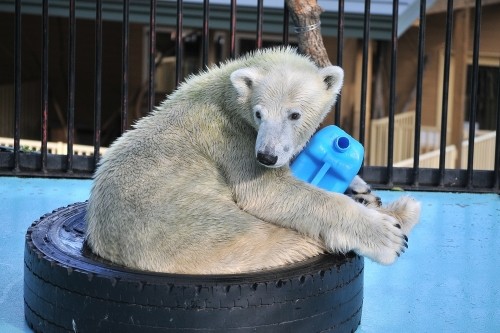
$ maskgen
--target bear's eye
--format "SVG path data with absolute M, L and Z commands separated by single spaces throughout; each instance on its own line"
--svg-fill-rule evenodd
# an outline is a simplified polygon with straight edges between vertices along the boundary
M 258 110 L 256 113 L 255 111 L 255 116 L 257 119 L 261 119 L 261 114 Z
M 297 120 L 300 119 L 301 115 L 301 114 L 297 112 L 294 112 L 289 115 L 289 119 L 293 120 Z

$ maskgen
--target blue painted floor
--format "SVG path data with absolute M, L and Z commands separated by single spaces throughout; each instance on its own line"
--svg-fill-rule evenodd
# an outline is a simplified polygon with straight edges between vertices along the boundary
M 422 202 L 422 215 L 421 222 L 410 236 L 409 249 L 393 266 L 385 267 L 365 260 L 365 283 L 363 317 L 358 333 L 425 332 L 500 332 L 500 258 L 498 249 L 500 245 L 500 196 L 495 194 L 465 194 L 414 192 L 410 194 Z M 23 298 L 23 261 L 24 237 L 27 227 L 42 215 L 56 208 L 87 199 L 91 184 L 90 180 L 65 180 L 0 177 L 0 332 L 31 332 L 24 321 Z M 399 192 L 380 191 L 383 201 L 387 202 L 403 194 Z

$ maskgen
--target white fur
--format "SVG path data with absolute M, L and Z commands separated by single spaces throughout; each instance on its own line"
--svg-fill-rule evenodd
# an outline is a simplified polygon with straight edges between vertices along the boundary
M 418 221 L 420 206 L 414 200 L 404 197 L 385 208 L 368 208 L 341 194 L 329 193 L 296 179 L 287 167 L 290 159 L 303 148 L 334 103 L 342 85 L 343 71 L 335 66 L 319 69 L 306 57 L 298 55 L 291 49 L 261 50 L 252 55 L 232 61 L 189 79 L 156 110 L 116 141 L 106 153 L 96 173 L 87 212 L 87 241 L 94 252 L 116 263 L 144 270 L 194 274 L 243 272 L 278 266 L 304 259 L 326 251 L 339 252 L 355 251 L 383 264 L 392 263 L 405 248 L 405 236 Z M 276 159 L 275 163 L 266 167 L 256 158 L 260 153 Z

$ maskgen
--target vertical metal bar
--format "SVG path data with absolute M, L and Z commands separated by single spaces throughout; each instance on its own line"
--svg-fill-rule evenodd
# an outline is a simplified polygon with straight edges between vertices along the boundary
M 203 5 L 203 22 L 202 43 L 202 68 L 206 68 L 208 64 L 208 56 L 209 34 L 209 0 L 204 0 Z
M 362 69 L 361 90 L 360 115 L 360 128 L 359 137 L 360 143 L 364 145 L 365 142 L 366 120 L 367 86 L 368 62 L 368 56 L 370 37 L 370 20 L 371 0 L 365 0 L 364 18 L 363 41 Z
M 42 104 L 41 129 L 42 138 L 41 136 L 41 169 L 43 173 L 47 171 L 47 150 L 48 132 L 48 78 L 49 36 L 49 28 L 48 5 L 48 0 L 43 0 L 42 9 L 42 81 L 41 94 Z
M 14 51 L 15 63 L 14 67 L 15 72 L 14 83 L 14 101 L 15 105 L 14 107 L 15 111 L 14 120 L 14 171 L 20 171 L 20 124 L 22 96 L 21 85 L 21 48 L 21 0 L 17 0 L 15 3 L 15 22 Z
M 337 32 L 338 30 L 337 39 L 337 65 L 342 67 L 343 63 L 344 29 L 344 0 L 338 0 L 338 11 Z M 334 121 L 336 125 L 340 125 L 341 101 L 341 95 L 337 96 L 337 100 L 335 108 Z
M 231 0 L 230 9 L 230 59 L 234 59 L 236 55 L 236 49 L 235 45 L 236 39 L 235 41 L 236 29 L 236 0 Z
M 478 74 L 479 68 L 479 49 L 480 35 L 481 13 L 481 0 L 476 0 L 475 7 L 474 37 L 473 50 L 472 78 L 470 95 L 469 120 L 469 146 L 468 153 L 467 176 L 466 184 L 469 189 L 473 187 L 473 171 L 474 151 L 475 127 L 477 107 Z
M 73 172 L 73 154 L 74 132 L 74 122 L 75 100 L 75 72 L 76 38 L 76 29 L 75 6 L 75 0 L 70 0 L 69 7 L 69 59 L 68 82 L 68 99 L 67 122 L 67 171 L 71 173 Z
M 445 43 L 444 66 L 442 99 L 440 143 L 439 170 L 439 186 L 444 186 L 445 170 L 445 158 L 447 129 L 449 84 L 450 63 L 451 51 L 451 41 L 453 26 L 453 0 L 448 0 Z
M 284 8 L 283 27 L 283 44 L 285 45 L 289 44 L 289 9 L 287 5 L 286 0 L 284 0 Z
M 256 48 L 258 49 L 262 48 L 262 36 L 263 16 L 263 0 L 258 0 L 257 5 L 257 23 Z
M 156 47 L 156 0 L 150 0 L 150 9 L 149 32 L 149 65 L 148 88 L 148 112 L 152 112 L 155 102 L 155 86 L 154 88 L 155 80 L 155 69 Z
M 130 11 L 129 0 L 124 0 L 123 7 L 122 37 L 122 81 L 121 94 L 122 98 L 121 103 L 121 133 L 125 132 L 128 126 L 128 109 L 129 105 L 128 101 L 129 77 L 129 70 L 128 66 L 129 56 L 129 13 Z
M 416 95 L 415 120 L 414 152 L 414 161 L 412 175 L 413 177 L 412 182 L 414 186 L 418 186 L 419 180 L 419 172 L 420 144 L 421 125 L 422 105 L 422 86 L 424 65 L 426 24 L 426 0 L 421 0 L 420 3 L 419 28 L 418 41 L 418 54 L 417 77 Z
M 390 89 L 389 102 L 388 143 L 387 166 L 387 182 L 390 187 L 393 183 L 393 160 L 394 138 L 394 127 L 395 105 L 395 95 L 397 60 L 398 34 L 397 36 L 398 26 L 398 22 L 399 0 L 395 0 L 393 3 L 393 9 L 392 13 L 393 17 L 391 39 L 391 53 L 390 76 Z
M 96 15 L 95 38 L 95 75 L 94 108 L 94 169 L 96 168 L 99 161 L 100 156 L 101 134 L 101 128 L 102 84 L 102 0 L 96 0 Z
M 494 180 L 493 184 L 494 188 L 498 191 L 500 190 L 500 63 L 499 65 L 498 71 L 497 92 L 497 103 L 496 126 L 496 133 L 495 152 L 494 175 Z
M 176 34 L 176 88 L 180 84 L 183 77 L 182 69 L 183 67 L 183 4 L 182 0 L 177 0 L 177 11 Z

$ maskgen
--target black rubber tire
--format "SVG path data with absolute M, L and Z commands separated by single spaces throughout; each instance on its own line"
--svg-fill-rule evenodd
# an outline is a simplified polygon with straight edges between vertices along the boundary
M 35 332 L 231 332 L 354 332 L 360 323 L 363 297 L 363 258 L 351 253 L 345 256 L 324 255 L 278 269 L 237 275 L 194 275 L 164 274 L 133 270 L 115 265 L 95 256 L 87 250 L 84 244 L 84 237 L 86 203 L 77 203 L 43 216 L 28 229 L 25 246 L 24 295 L 26 321 Z

